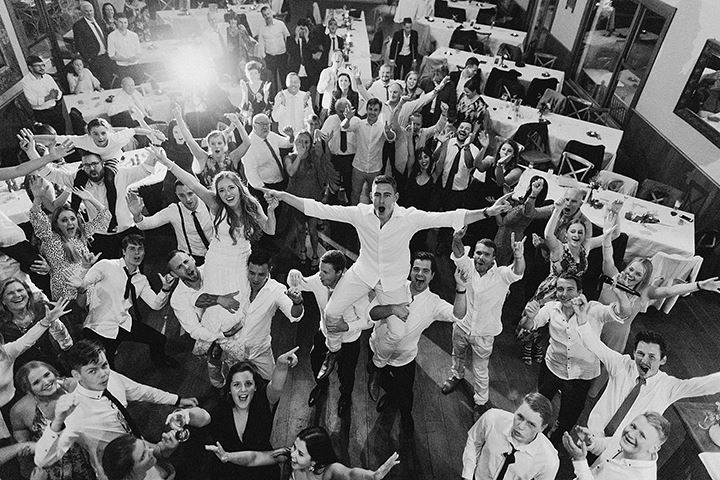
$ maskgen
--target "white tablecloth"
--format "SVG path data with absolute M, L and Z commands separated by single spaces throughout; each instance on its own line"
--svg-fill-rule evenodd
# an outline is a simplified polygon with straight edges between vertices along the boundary
M 429 55 L 437 48 L 449 46 L 453 32 L 460 26 L 465 30 L 469 30 L 473 29 L 469 21 L 462 24 L 460 24 L 450 19 L 438 18 L 434 18 L 432 22 L 425 18 L 421 18 L 414 22 L 414 28 L 418 29 L 419 41 L 419 49 L 421 54 L 425 55 Z M 487 25 L 476 25 L 475 31 L 479 33 L 491 33 L 486 43 L 495 55 L 498 49 L 501 44 L 505 43 L 522 48 L 526 36 L 526 32 L 497 27 L 491 27 Z M 433 41 L 437 44 L 434 47 L 430 45 Z
M 352 31 L 344 27 L 343 13 L 343 9 L 327 9 L 325 17 L 325 25 L 332 15 L 337 20 L 339 27 L 337 31 L 338 35 L 345 37 L 347 43 L 349 38 L 352 42 L 349 53 L 349 64 L 357 66 L 359 68 L 363 82 L 367 82 L 372 80 L 372 74 L 370 56 L 370 49 L 364 12 L 361 13 L 361 17 L 357 19 L 352 18 Z
M 467 21 L 475 21 L 480 10 L 492 11 L 496 9 L 496 5 L 489 3 L 474 1 L 462 0 L 458 1 L 454 1 L 450 0 L 447 5 L 451 8 L 456 8 L 465 10 L 466 16 Z
M 548 134 L 550 146 L 550 153 L 553 158 L 558 159 L 569 140 L 575 140 L 592 145 L 604 144 L 606 153 L 611 153 L 613 158 L 605 169 L 611 171 L 624 131 L 557 114 L 549 113 L 544 116 L 550 121 L 548 125 Z M 489 111 L 493 129 L 497 134 L 505 138 L 511 138 L 521 124 L 536 122 L 539 118 L 537 109 L 527 106 L 520 106 L 520 118 L 515 118 L 512 114 L 508 115 L 505 106 L 506 102 L 492 97 L 482 96 L 489 106 Z M 590 136 L 587 132 L 597 132 L 597 137 Z
M 72 107 L 77 108 L 83 115 L 84 120 L 88 122 L 93 119 L 100 117 L 108 118 L 108 110 L 111 103 L 106 101 L 111 95 L 117 95 L 122 89 L 113 89 L 100 92 L 90 92 L 81 94 L 69 95 L 64 95 L 63 98 L 68 113 Z M 158 95 L 153 93 L 149 93 L 143 97 L 145 101 L 152 111 L 152 119 L 160 121 L 169 121 L 172 117 L 172 107 L 170 97 L 165 93 Z M 150 91 L 149 84 L 147 86 L 148 93 Z
M 7 191 L 7 187 L 3 184 L 0 193 L 0 208 L 4 214 L 17 224 L 23 223 L 29 221 L 29 210 L 32 204 L 25 190 L 15 191 L 11 193 Z M 133 184 L 129 185 L 129 189 L 135 189 L 141 186 L 154 184 L 163 181 L 167 171 L 166 167 L 159 163 L 156 163 L 154 173 L 139 181 Z M 136 164 L 142 163 L 147 158 L 148 152 L 146 149 L 138 149 L 125 152 L 119 160 L 119 166 L 132 166 L 134 160 Z M 76 169 L 80 167 L 80 162 L 75 162 L 68 165 Z M 118 201 L 124 201 L 124 197 L 125 193 L 118 192 Z M 22 182 L 22 178 L 15 181 L 19 186 Z
M 186 14 L 176 10 L 171 10 L 161 11 L 156 13 L 156 21 L 160 24 L 166 24 L 172 27 L 175 38 L 186 38 L 206 34 L 214 29 L 211 24 L 209 14 L 210 12 L 208 8 L 188 10 Z M 262 16 L 259 13 L 259 7 L 254 11 L 249 10 L 241 12 L 246 14 L 251 30 L 263 24 Z M 216 10 L 212 15 L 213 22 L 220 28 L 225 29 L 224 16 L 227 11 L 221 10 Z M 257 13 L 260 16 L 252 15 L 247 12 Z
M 480 63 L 479 67 L 483 75 L 483 79 L 487 79 L 493 68 L 497 66 L 493 63 L 495 57 L 473 54 L 473 53 L 446 47 L 441 47 L 431 54 L 428 58 L 439 60 L 445 59 L 448 63 L 451 72 L 458 68 L 463 68 L 468 58 L 473 57 L 477 58 Z M 533 78 L 554 78 L 558 80 L 557 91 L 561 91 L 564 82 L 565 72 L 551 69 L 547 69 L 532 65 L 526 65 L 523 67 L 517 67 L 514 62 L 507 60 L 505 63 L 508 69 L 514 69 L 521 73 L 519 80 L 526 90 Z
M 620 212 L 620 231 L 628 235 L 628 242 L 625 254 L 625 261 L 638 257 L 650 257 L 658 252 L 688 256 L 693 256 L 695 251 L 695 240 L 694 221 L 680 221 L 680 215 L 671 215 L 674 209 L 607 190 L 595 190 L 592 197 L 606 204 L 618 199 L 624 202 Z M 548 183 L 548 197 L 554 200 L 563 197 L 565 188 L 575 186 L 589 189 L 588 185 L 575 181 L 568 177 L 559 177 L 550 173 L 527 168 L 523 173 L 515 189 L 515 196 L 522 196 L 526 192 L 531 178 L 536 175 L 544 177 Z M 602 226 L 604 219 L 604 209 L 597 209 L 585 202 L 580 209 L 594 225 Z M 644 224 L 627 220 L 624 215 L 628 212 L 636 214 L 652 213 L 659 219 L 660 223 Z M 694 215 L 686 212 L 678 212 L 684 216 L 694 219 Z

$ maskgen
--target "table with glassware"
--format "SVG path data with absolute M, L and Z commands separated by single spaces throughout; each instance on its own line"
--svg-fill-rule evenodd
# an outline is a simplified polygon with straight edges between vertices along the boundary
M 207 8 L 196 8 L 185 11 L 179 10 L 167 10 L 156 12 L 156 20 L 158 24 L 165 24 L 171 26 L 175 38 L 185 38 L 205 34 L 210 30 L 214 30 L 225 22 L 224 17 L 226 11 L 215 8 L 211 9 Z M 248 22 L 253 29 L 253 24 L 250 24 L 251 18 L 256 22 L 256 17 L 252 16 L 248 16 Z M 260 16 L 260 23 L 255 25 L 262 25 L 262 17 Z
M 479 68 L 483 75 L 483 79 L 487 79 L 493 68 L 499 68 L 505 70 L 517 70 L 521 75 L 518 79 L 521 84 L 527 89 L 531 81 L 536 78 L 544 79 L 555 78 L 558 82 L 557 91 L 560 92 L 564 83 L 565 73 L 562 71 L 544 68 L 533 65 L 525 65 L 522 67 L 517 66 L 514 61 L 505 60 L 502 65 L 494 63 L 496 57 L 486 56 L 447 47 L 440 47 L 427 58 L 434 60 L 446 60 L 451 72 L 464 67 L 468 58 L 475 57 L 479 62 Z
M 29 211 L 32 205 L 27 193 L 24 189 L 20 189 L 13 191 L 9 191 L 4 181 L 0 187 L 0 210 L 16 224 L 24 223 L 29 221 Z M 148 149 L 137 149 L 124 152 L 119 159 L 118 166 L 124 168 L 139 165 L 146 160 L 149 154 Z M 155 184 L 163 181 L 168 168 L 158 162 L 156 162 L 154 173 L 130 185 L 128 189 L 136 189 L 141 186 Z M 80 162 L 66 163 L 65 166 L 69 167 L 75 171 L 80 167 Z M 23 176 L 15 179 L 15 184 L 20 187 L 24 180 Z M 118 192 L 118 199 L 124 200 L 125 192 Z M 56 168 L 54 164 L 50 163 L 47 168 Z
M 619 211 L 621 232 L 629 235 L 624 259 L 628 260 L 638 257 L 650 257 L 660 251 L 669 254 L 679 254 L 685 256 L 694 256 L 695 250 L 694 214 L 668 207 L 608 190 L 593 189 L 587 184 L 579 182 L 570 177 L 559 176 L 552 173 L 533 169 L 525 169 L 515 189 L 515 196 L 520 197 L 525 194 L 532 178 L 536 175 L 545 178 L 548 184 L 548 198 L 555 200 L 562 198 L 567 188 L 581 188 L 592 193 L 582 205 L 581 211 L 594 224 L 601 227 L 604 222 L 606 206 L 617 200 L 624 203 Z
M 335 18 L 338 24 L 337 34 L 341 36 L 345 37 L 348 61 L 348 65 L 357 66 L 360 72 L 362 81 L 365 82 L 372 80 L 372 74 L 370 56 L 370 47 L 364 12 L 361 12 L 360 18 L 354 18 L 348 14 L 347 16 L 351 24 L 351 29 L 347 29 L 345 17 L 345 10 L 341 9 L 327 9 L 325 16 L 325 26 L 331 17 Z
M 565 147 L 570 140 L 574 140 L 591 145 L 604 145 L 606 154 L 611 154 L 612 158 L 604 165 L 604 169 L 609 170 L 613 169 L 615 159 L 624 132 L 621 130 L 558 114 L 548 112 L 542 115 L 547 122 L 550 154 L 554 159 L 559 159 Z M 508 107 L 508 101 L 482 95 L 487 104 L 493 130 L 498 135 L 504 138 L 511 138 L 522 124 L 537 122 L 540 114 L 536 108 L 523 105 L 519 106 L 516 115 L 513 108 Z
M 463 30 L 474 30 L 479 34 L 491 34 L 485 43 L 495 55 L 500 45 L 504 43 L 521 48 L 525 42 L 526 32 L 480 24 L 475 24 L 474 20 L 462 23 L 449 19 L 433 17 L 417 19 L 413 25 L 418 32 L 420 53 L 424 55 L 430 55 L 436 48 L 449 47 L 452 35 L 459 27 Z M 435 47 L 431 46 L 434 41 Z
M 482 10 L 490 12 L 496 10 L 497 6 L 491 3 L 483 2 L 472 0 L 450 0 L 448 3 L 448 7 L 452 8 L 463 9 L 466 13 L 466 19 L 469 21 L 474 21 L 477 19 L 478 13 Z
M 122 89 L 114 89 L 63 96 L 63 100 L 68 113 L 73 107 L 82 113 L 83 118 L 86 122 L 99 117 L 107 118 L 110 105 L 112 104 L 112 100 Z M 149 84 L 144 84 L 140 86 L 140 90 L 144 93 L 143 98 L 146 104 L 151 110 L 153 119 L 159 121 L 169 121 L 172 117 L 172 102 L 169 95 L 164 91 L 155 94 Z

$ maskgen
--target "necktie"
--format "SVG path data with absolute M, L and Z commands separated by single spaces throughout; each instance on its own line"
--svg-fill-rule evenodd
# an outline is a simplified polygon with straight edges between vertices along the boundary
M 341 130 L 340 135 L 340 148 L 341 152 L 345 153 L 347 150 L 347 132 L 343 130 Z
M 127 267 L 123 267 L 127 277 L 124 295 L 124 299 L 130 299 L 132 304 L 132 312 L 135 318 L 133 319 L 136 321 L 141 321 L 141 317 L 138 309 L 136 291 L 134 286 L 132 283 L 132 277 L 135 275 L 130 273 Z
M 199 221 L 197 217 L 197 211 L 192 211 L 191 213 L 193 220 L 194 225 L 199 236 L 205 248 L 207 249 L 209 245 L 209 242 Z
M 336 50 L 337 49 L 336 44 L 336 37 L 334 36 L 331 37 L 331 42 L 332 46 L 331 48 L 331 52 Z
M 624 419 L 637 398 L 640 392 L 641 387 L 646 384 L 646 379 L 642 377 L 637 377 L 636 384 L 623 401 L 618 409 L 605 427 L 604 432 L 607 437 L 612 437 L 615 433 L 623 419 Z
M 508 469 L 511 464 L 515 463 L 515 453 L 517 450 L 511 444 L 511 451 L 504 454 L 505 458 L 504 462 L 500 470 L 498 475 L 495 480 L 503 480 Z
M 95 21 L 91 21 L 90 24 L 100 43 L 100 53 L 103 53 L 105 49 L 104 35 Z
M 386 91 L 386 101 L 389 101 L 389 85 L 385 85 L 384 87 Z
M 106 389 L 102 392 L 102 396 L 110 400 L 110 401 L 117 410 L 122 418 L 119 418 L 123 426 L 127 427 L 137 438 L 141 439 L 143 438 L 142 433 L 138 426 L 135 422 L 125 406 L 113 395 Z
M 266 138 L 264 142 L 270 150 L 275 161 L 282 175 L 283 179 L 283 180 L 287 180 L 288 176 L 286 171 L 283 165 L 278 156 L 275 152 L 272 146 L 267 138 Z
M 417 146 L 419 134 L 418 133 L 414 133 L 412 137 L 412 151 L 413 153 L 419 149 L 418 144 Z
M 455 147 L 459 148 L 455 156 L 452 164 L 445 184 L 444 189 L 448 191 L 452 191 L 454 179 L 458 172 L 460 159 L 462 152 L 462 145 L 456 142 Z

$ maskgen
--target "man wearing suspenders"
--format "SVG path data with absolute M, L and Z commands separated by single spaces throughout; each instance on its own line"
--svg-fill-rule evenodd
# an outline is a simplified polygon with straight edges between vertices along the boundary
M 178 249 L 190 254 L 194 258 L 197 265 L 203 265 L 209 242 L 213 233 L 213 219 L 208 207 L 186 186 L 179 181 L 175 182 L 175 193 L 180 201 L 170 205 L 149 217 L 144 217 L 142 213 L 144 206 L 143 199 L 133 192 L 128 192 L 127 203 L 137 227 L 142 230 L 149 230 L 170 223 L 174 229 L 177 240 Z

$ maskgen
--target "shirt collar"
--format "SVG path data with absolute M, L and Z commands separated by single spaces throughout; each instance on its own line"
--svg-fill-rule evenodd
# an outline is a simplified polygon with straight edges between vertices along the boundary
M 84 387 L 78 383 L 75 390 L 76 393 L 89 398 L 97 400 L 102 397 L 103 391 L 90 390 Z
M 513 446 L 516 450 L 524 452 L 532 456 L 541 453 L 542 449 L 542 439 L 543 433 L 539 433 L 532 442 L 522 445 L 517 443 L 517 441 L 512 438 L 511 431 L 513 426 L 511 422 L 505 430 L 504 435 L 509 444 Z

